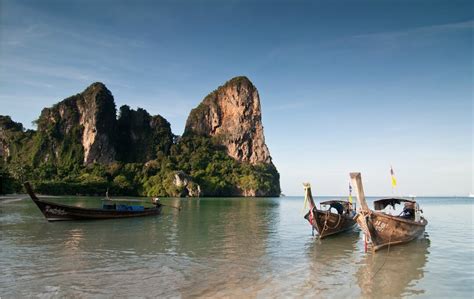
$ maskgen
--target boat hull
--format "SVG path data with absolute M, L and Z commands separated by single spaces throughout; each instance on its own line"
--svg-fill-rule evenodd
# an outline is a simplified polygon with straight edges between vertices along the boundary
M 370 213 L 358 213 L 355 219 L 362 230 L 368 238 L 373 250 L 376 251 L 385 247 L 409 242 L 421 236 L 424 232 L 427 224 L 427 220 L 423 218 L 418 222 L 409 219 L 405 219 L 398 217 L 381 213 L 383 212 L 370 211 Z
M 159 215 L 162 209 L 162 205 L 158 203 L 154 207 L 141 209 L 137 211 L 109 209 L 93 209 L 70 206 L 52 202 L 41 200 L 37 197 L 29 183 L 26 181 L 24 185 L 30 197 L 40 210 L 48 221 L 82 220 L 94 219 L 98 220 L 103 219 L 126 218 Z
M 355 221 L 351 215 L 345 214 L 339 214 L 326 211 L 316 210 L 313 211 L 314 215 L 314 220 L 312 225 L 318 233 L 320 239 L 346 231 L 353 229 L 357 226 Z M 309 222 L 309 213 L 305 217 Z
M 80 220 L 91 219 L 107 219 L 122 218 L 139 217 L 157 215 L 161 213 L 162 206 L 161 205 L 151 208 L 146 208 L 142 211 L 119 211 L 115 210 L 93 209 L 89 209 L 64 205 L 41 200 L 37 200 L 33 199 L 34 202 L 38 207 L 48 221 Z

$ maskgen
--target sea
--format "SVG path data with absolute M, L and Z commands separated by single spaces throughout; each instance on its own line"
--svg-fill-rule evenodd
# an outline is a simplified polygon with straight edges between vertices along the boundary
M 474 232 L 473 221 L 474 199 L 459 197 L 417 197 L 428 223 L 424 236 L 405 245 L 394 246 L 376 252 L 365 252 L 362 232 L 356 230 L 319 240 L 303 216 L 303 197 L 259 198 L 212 198 L 190 199 L 162 198 L 164 204 L 182 207 L 181 211 L 165 206 L 162 215 L 142 218 L 84 221 L 48 222 L 29 198 L 21 197 L 0 200 L 0 298 L 175 298 L 203 297 L 208 298 L 418 298 L 474 298 Z M 101 197 L 48 197 L 52 201 L 86 207 L 101 207 Z

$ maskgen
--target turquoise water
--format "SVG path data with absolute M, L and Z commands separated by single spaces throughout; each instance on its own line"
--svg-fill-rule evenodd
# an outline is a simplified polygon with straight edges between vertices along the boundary
M 128 219 L 48 223 L 30 199 L 0 201 L 0 298 L 40 297 L 45 298 L 72 297 L 90 297 L 99 298 L 122 297 L 320 297 L 326 298 L 373 297 L 472 298 L 474 281 L 474 249 L 473 216 L 474 200 L 467 198 L 417 198 L 429 222 L 424 237 L 411 243 L 372 253 L 364 253 L 362 233 L 355 231 L 319 241 L 311 236 L 311 228 L 301 214 L 303 197 L 251 199 L 208 198 L 196 200 L 178 199 L 163 199 L 164 203 L 183 206 L 182 212 L 166 207 L 162 216 Z M 52 198 L 51 200 L 84 206 L 100 206 L 100 198 Z

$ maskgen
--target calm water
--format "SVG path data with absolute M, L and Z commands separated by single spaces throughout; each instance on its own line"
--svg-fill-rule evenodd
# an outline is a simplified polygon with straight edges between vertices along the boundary
M 162 216 L 128 219 L 48 223 L 30 199 L 0 201 L 0 297 L 54 297 L 189 297 L 193 296 L 212 297 L 375 297 L 472 297 L 474 281 L 474 255 L 473 218 L 474 198 L 418 198 L 429 222 L 425 237 L 405 245 L 393 247 L 375 254 L 363 252 L 362 234 L 357 231 L 320 241 L 311 237 L 311 228 L 301 214 L 303 198 L 288 197 L 263 199 L 211 199 L 189 200 L 169 199 L 162 202 L 183 206 L 182 212 L 167 208 Z M 77 198 L 53 198 L 57 201 L 86 206 L 100 206 L 99 198 Z

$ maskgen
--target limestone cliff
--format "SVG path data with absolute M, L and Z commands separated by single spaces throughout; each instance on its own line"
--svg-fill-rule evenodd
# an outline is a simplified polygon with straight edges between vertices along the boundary
M 0 115 L 0 159 L 6 162 L 10 156 L 12 151 L 12 147 L 14 144 L 15 139 L 19 136 L 23 135 L 23 124 L 15 122 L 8 116 Z
M 187 120 L 184 134 L 185 136 L 194 134 L 198 135 L 214 137 L 226 148 L 229 155 L 240 162 L 247 162 L 253 165 L 260 163 L 266 163 L 268 164 L 272 162 L 269 151 L 266 145 L 261 117 L 261 110 L 259 94 L 255 86 L 245 77 L 236 77 L 227 82 L 222 86 L 208 95 L 204 99 L 198 107 L 192 110 Z
M 119 133 L 117 145 L 117 160 L 125 162 L 146 162 L 155 158 L 158 152 L 167 155 L 173 143 L 174 136 L 172 133 L 170 123 L 160 115 L 152 116 L 146 111 L 140 108 L 133 110 L 129 106 L 125 105 L 120 108 L 120 112 L 118 120 L 118 129 Z
M 177 191 L 174 195 L 174 196 L 181 197 L 200 197 L 201 195 L 201 190 L 200 186 L 193 181 L 193 179 L 182 171 L 176 171 L 174 174 L 173 184 L 176 188 L 177 186 Z
M 46 194 L 98 194 L 109 188 L 113 194 L 159 196 L 280 196 L 279 174 L 273 163 L 264 139 L 259 95 L 254 85 L 246 77 L 238 77 L 229 81 L 206 97 L 199 106 L 190 113 L 183 136 L 178 138 L 172 134 L 169 122 L 159 115 L 153 116 L 143 109 L 134 110 L 122 105 L 118 118 L 113 96 L 103 83 L 94 83 L 82 92 L 43 110 L 37 122 L 37 130 L 24 130 L 22 125 L 14 122 L 8 117 L 0 117 L 0 171 L 5 168 L 17 181 L 17 187 L 24 180 L 36 181 L 38 190 Z
M 79 122 L 84 128 L 82 136 L 82 143 L 84 150 L 84 164 L 96 163 L 108 163 L 113 161 L 115 157 L 115 150 L 114 148 L 116 127 L 116 109 L 114 99 L 110 91 L 101 83 L 94 83 L 81 94 L 82 98 L 78 102 L 78 106 L 80 114 L 80 118 Z
M 36 161 L 41 162 L 48 162 L 63 161 L 67 158 L 74 160 L 69 162 L 76 162 L 80 159 L 83 164 L 100 163 L 111 163 L 115 158 L 115 150 L 114 146 L 116 131 L 116 110 L 113 96 L 103 83 L 94 83 L 83 92 L 62 101 L 50 108 L 44 108 L 38 121 L 38 130 L 39 146 Z

